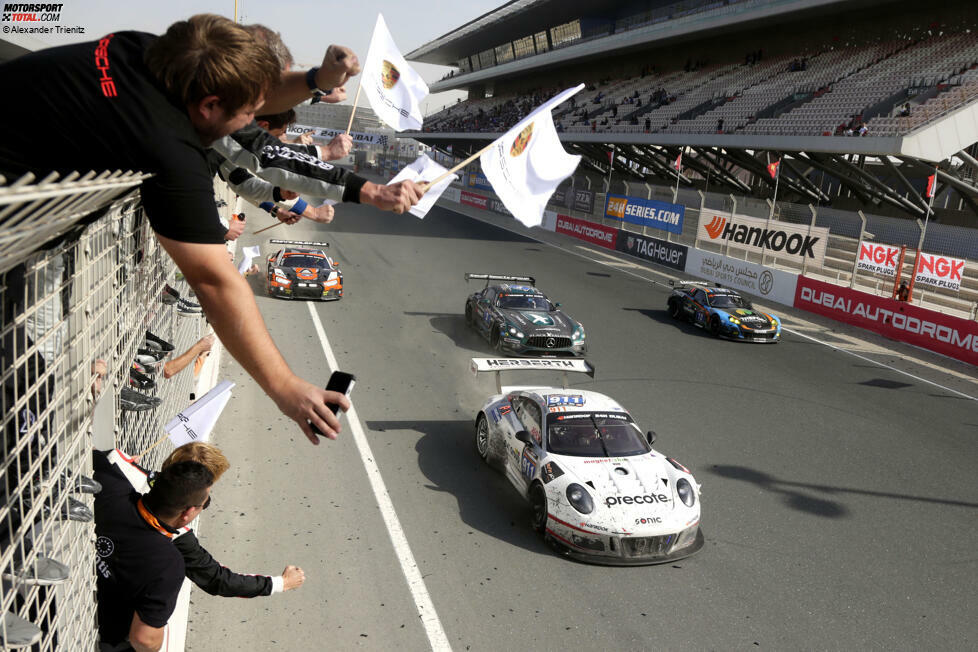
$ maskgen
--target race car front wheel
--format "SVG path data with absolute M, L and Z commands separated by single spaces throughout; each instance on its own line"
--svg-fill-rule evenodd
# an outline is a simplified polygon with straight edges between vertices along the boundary
M 674 299 L 670 299 L 668 303 L 668 312 L 670 317 L 677 320 L 681 318 L 681 309 L 678 301 Z
M 467 304 L 465 308 L 465 321 L 468 326 L 473 326 L 473 318 L 472 309 L 471 305 Z
M 538 482 L 532 484 L 529 490 L 529 500 L 531 508 L 531 524 L 534 530 L 541 534 L 545 534 L 548 518 L 548 503 L 545 488 Z
M 493 349 L 499 352 L 503 351 L 502 350 L 500 330 L 500 326 L 494 323 L 491 328 L 490 343 Z
M 715 337 L 719 337 L 721 332 L 721 326 L 719 317 L 714 314 L 709 323 L 709 332 Z
M 487 419 L 484 414 L 480 414 L 477 419 L 476 428 L 476 435 L 475 439 L 476 449 L 481 458 L 488 463 L 490 446 L 489 443 L 489 431 Z

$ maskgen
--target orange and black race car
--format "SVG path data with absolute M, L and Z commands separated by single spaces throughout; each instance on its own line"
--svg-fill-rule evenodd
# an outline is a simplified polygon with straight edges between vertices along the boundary
M 339 300 L 343 294 L 342 274 L 333 259 L 326 255 L 327 242 L 271 240 L 271 244 L 283 245 L 282 249 L 267 258 L 267 289 L 270 296 L 276 297 L 327 300 Z

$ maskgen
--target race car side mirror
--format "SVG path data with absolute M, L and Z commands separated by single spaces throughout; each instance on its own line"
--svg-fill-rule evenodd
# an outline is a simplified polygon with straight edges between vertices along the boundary
M 646 437 L 649 444 L 653 444 L 656 438 L 656 434 L 655 432 L 650 430 L 646 433 Z
M 519 430 L 515 435 L 517 440 L 526 444 L 532 444 L 534 443 L 529 433 L 525 430 Z

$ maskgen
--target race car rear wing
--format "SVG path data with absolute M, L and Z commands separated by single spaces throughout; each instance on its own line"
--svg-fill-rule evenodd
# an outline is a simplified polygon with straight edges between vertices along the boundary
M 563 376 L 563 388 L 568 388 L 567 372 L 577 372 L 584 373 L 593 379 L 595 370 L 592 364 L 583 359 L 537 358 L 471 358 L 470 370 L 476 375 L 481 372 L 495 372 L 497 393 L 502 393 L 501 372 L 506 371 L 513 371 L 550 370 L 562 372 Z
M 327 242 L 305 241 L 283 240 L 273 239 L 269 241 L 272 244 L 294 245 L 301 246 L 322 247 L 327 248 L 331 245 Z
M 703 281 L 679 280 L 669 279 L 669 285 L 673 287 L 695 286 L 710 287 L 723 287 L 720 283 Z
M 473 280 L 486 280 L 486 285 L 487 287 L 490 281 L 505 281 L 526 283 L 535 286 L 535 278 L 528 276 L 516 276 L 489 274 L 483 274 L 465 273 L 464 277 L 466 281 Z

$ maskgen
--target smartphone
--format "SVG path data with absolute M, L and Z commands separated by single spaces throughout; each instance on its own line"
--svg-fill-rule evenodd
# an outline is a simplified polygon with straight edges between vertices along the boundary
M 334 391 L 349 397 L 352 392 L 356 379 L 352 374 L 340 371 L 334 371 L 331 376 L 325 388 L 328 391 Z M 339 406 L 335 404 L 326 404 L 335 415 L 339 411 Z M 323 433 L 314 425 L 310 421 L 310 426 L 312 430 L 316 435 L 323 436 Z

